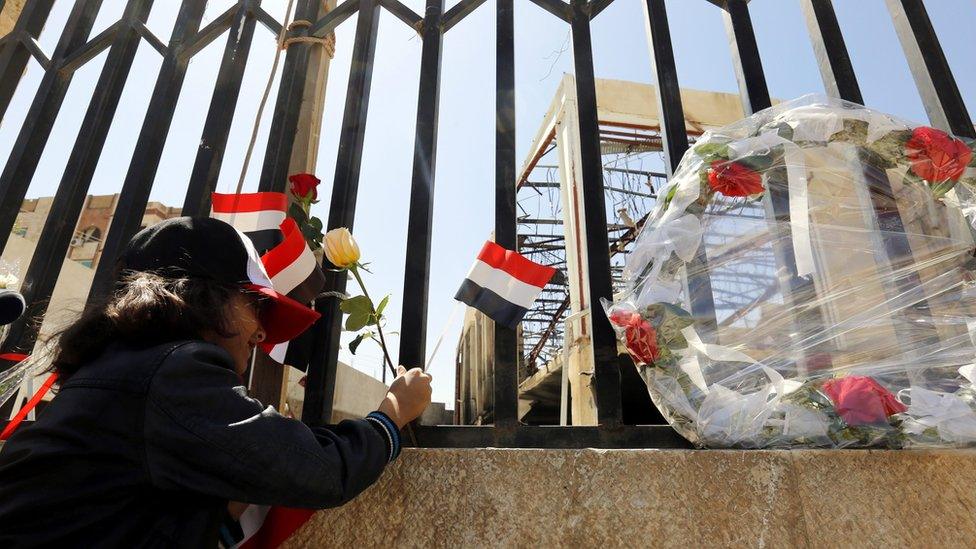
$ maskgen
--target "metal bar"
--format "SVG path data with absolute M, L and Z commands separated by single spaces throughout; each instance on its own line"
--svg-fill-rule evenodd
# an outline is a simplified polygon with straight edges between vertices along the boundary
M 411 9 L 398 0 L 378 0 L 381 6 L 383 7 L 407 25 L 420 33 L 420 25 L 426 20 Z
M 810 37 L 826 91 L 829 95 L 863 105 L 863 99 L 838 20 L 831 0 L 800 0 L 807 24 Z
M 784 235 L 774 241 L 773 250 L 777 265 L 777 271 L 785 301 L 793 308 L 807 302 L 817 293 L 812 276 L 798 276 L 793 243 L 789 235 L 792 231 L 789 198 L 788 174 L 785 166 L 770 170 L 767 185 L 768 201 L 775 224 L 771 229 L 782 231 Z M 744 109 L 747 115 L 772 106 L 748 8 L 744 0 L 728 0 L 725 16 L 734 58 L 734 68 L 740 84 Z M 794 337 L 802 338 L 806 327 L 823 325 L 823 314 L 819 307 L 814 306 L 806 309 L 801 316 L 794 319 Z M 816 351 L 826 351 L 830 348 L 829 342 L 817 347 Z
M 879 231 L 883 231 L 884 253 L 888 261 L 892 273 L 903 273 L 884 286 L 895 285 L 894 290 L 887 290 L 891 298 L 917 293 L 923 287 L 918 268 L 897 202 L 896 194 L 893 189 L 887 171 L 876 166 L 871 157 L 874 154 L 860 147 L 858 161 L 861 166 L 876 218 Z M 924 295 L 910 307 L 906 308 L 898 315 L 908 317 L 906 321 L 892 322 L 898 340 L 913 341 L 923 340 L 925 345 L 936 345 L 940 340 L 939 334 L 931 317 L 931 308 Z
M 261 0 L 241 0 L 228 36 L 205 124 L 203 130 L 182 209 L 183 216 L 204 216 L 209 214 L 211 194 L 216 187 L 239 96 L 257 21 L 254 12 L 260 5 Z
M 165 56 L 167 53 L 167 46 L 142 22 L 136 22 L 135 28 L 138 34 L 144 39 L 161 55 Z
M 930 121 L 934 126 L 954 134 L 974 138 L 976 131 L 926 9 L 922 0 L 885 0 L 901 43 Z
M 597 17 L 601 12 L 612 4 L 614 0 L 591 0 L 588 7 L 589 15 L 591 20 Z
M 239 5 L 235 4 L 212 21 L 205 27 L 198 32 L 185 46 L 181 48 L 180 55 L 187 59 L 191 58 L 204 49 L 230 27 L 233 22 L 236 15 L 239 11 Z
M 515 69 L 514 42 L 514 13 L 513 0 L 496 0 L 496 123 L 495 148 L 495 242 L 506 249 L 517 250 L 516 204 L 517 200 L 516 176 Z M 518 349 L 516 331 L 496 323 L 493 342 L 494 356 L 493 373 L 495 425 L 499 427 L 515 426 L 518 422 L 518 381 L 517 377 Z
M 661 122 L 660 132 L 664 151 L 666 174 L 668 178 L 672 176 L 689 145 L 673 50 L 666 9 L 665 0 L 644 0 L 648 40 L 650 48 L 652 67 L 657 85 L 658 111 Z
M 599 305 L 601 299 L 612 299 L 613 292 L 610 267 L 605 196 L 604 192 L 597 103 L 589 18 L 586 12 L 586 0 L 572 0 L 573 15 L 571 20 L 579 126 L 579 138 L 582 184 L 583 211 L 586 249 L 584 254 L 588 273 L 585 290 L 589 304 L 595 383 L 595 395 L 600 425 L 617 426 L 622 420 L 619 364 L 616 337 L 608 319 Z
M 12 31 L 6 36 L 6 41 L 0 49 L 0 120 L 2 120 L 7 108 L 26 69 L 32 52 L 20 47 L 27 43 L 14 39 L 21 33 L 26 33 L 29 37 L 37 38 L 43 29 L 55 0 L 38 0 L 26 4 Z
M 407 235 L 407 250 L 405 267 L 399 362 L 407 367 L 423 367 L 426 361 L 427 320 L 436 157 L 442 48 L 443 38 L 440 22 L 443 11 L 444 0 L 427 0 L 422 29 L 423 40 L 415 133 L 414 153 Z
M 417 426 L 415 428 L 417 439 L 423 441 L 423 446 L 430 448 L 523 448 L 574 449 L 594 448 L 607 449 L 638 448 L 662 448 L 689 449 L 693 447 L 669 426 L 661 425 L 628 426 L 620 425 L 614 427 L 604 426 L 530 426 L 522 425 L 510 428 L 475 426 Z
M 270 14 L 262 8 L 257 8 L 255 11 L 255 16 L 262 25 L 276 37 L 280 35 L 282 28 L 282 24 L 278 21 Z M 297 16 L 295 20 L 299 19 Z
M 724 12 L 724 17 L 731 47 L 734 68 L 740 90 L 740 96 L 743 103 L 743 110 L 747 116 L 771 106 L 771 102 L 759 52 L 746 0 L 727 0 Z
M 667 175 L 672 176 L 689 145 L 666 8 L 664 0 L 645 0 L 644 3 L 652 65 L 657 85 L 658 110 L 661 123 L 660 131 Z M 708 259 L 703 241 L 687 269 L 690 308 L 702 337 L 709 339 L 713 338 L 717 328 L 713 291 L 707 269 Z
M 330 33 L 334 31 L 336 27 L 358 11 L 361 7 L 361 0 L 346 0 L 316 22 L 309 30 L 309 35 L 320 38 L 324 38 Z
M 30 108 L 0 178 L 0 251 L 5 247 L 12 228 L 51 132 L 72 78 L 72 73 L 57 70 L 59 63 L 68 53 L 84 45 L 101 4 L 101 0 L 94 0 L 86 2 L 77 2 L 72 9 L 59 42 L 52 56 L 54 67 L 46 72 L 39 85 Z
M 125 178 L 116 204 L 115 213 L 104 241 L 89 297 L 89 301 L 105 296 L 111 289 L 115 272 L 115 263 L 121 252 L 130 239 L 140 228 L 176 108 L 190 59 L 182 54 L 181 48 L 197 35 L 208 0 L 184 0 L 179 11 L 166 54 L 162 61 L 157 79 Z
M 263 192 L 271 191 L 285 192 L 294 143 L 299 121 L 309 67 L 311 47 L 315 44 L 296 42 L 288 47 L 285 59 L 280 82 L 258 189 Z M 318 2 L 314 0 L 298 0 L 295 19 L 314 20 L 319 14 Z M 298 27 L 293 30 L 296 36 L 304 36 L 308 29 L 304 27 Z
M 573 16 L 573 10 L 571 6 L 562 0 L 530 0 L 535 4 L 563 20 L 569 22 Z
M 442 23 L 442 31 L 444 34 L 485 2 L 485 0 L 461 0 L 445 13 L 441 19 Z
M 44 315 L 60 273 L 95 171 L 141 39 L 133 26 L 134 21 L 146 21 L 154 0 L 129 0 L 117 29 L 113 34 L 113 40 L 67 163 L 21 288 L 28 310 L 19 321 L 11 325 L 3 346 L 4 352 L 31 353 L 39 327 L 32 321 Z
M 25 32 L 20 34 L 20 40 L 31 56 L 35 58 L 40 65 L 46 70 L 50 69 L 51 65 L 51 61 L 42 50 L 34 37 Z
M 351 66 L 339 143 L 328 224 L 329 229 L 341 227 L 353 228 L 356 207 L 363 147 L 378 29 L 380 5 L 374 0 L 358 0 L 359 15 L 353 47 Z M 323 316 L 313 327 L 315 338 L 320 344 L 313 348 L 307 375 L 306 392 L 302 421 L 312 425 L 320 425 L 329 421 L 332 413 L 342 319 L 339 302 L 334 296 L 316 301 L 316 308 Z M 326 291 L 345 293 L 347 280 L 346 273 L 326 272 Z
M 73 72 L 91 60 L 110 46 L 111 46 L 123 25 L 122 21 L 118 21 L 106 29 L 94 38 L 75 51 L 69 54 L 65 60 L 61 63 L 59 69 L 63 72 Z

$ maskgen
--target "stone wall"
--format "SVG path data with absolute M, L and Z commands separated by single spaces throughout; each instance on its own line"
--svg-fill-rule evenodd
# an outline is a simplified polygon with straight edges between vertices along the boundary
M 377 484 L 344 508 L 320 512 L 288 542 L 289 547 L 607 547 L 629 546 L 686 547 L 961 547 L 976 544 L 976 452 L 970 451 L 751 451 L 665 451 L 643 450 L 602 451 L 504 450 L 407 450 Z

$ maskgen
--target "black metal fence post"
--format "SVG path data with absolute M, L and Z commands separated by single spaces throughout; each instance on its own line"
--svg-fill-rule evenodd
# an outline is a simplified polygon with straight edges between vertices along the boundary
M 46 72 L 39 85 L 11 153 L 0 177 L 0 251 L 5 247 L 17 216 L 55 122 L 73 76 L 73 72 L 65 72 L 60 69 L 69 54 L 84 46 L 101 4 L 101 0 L 79 0 L 74 5 L 52 58 L 52 65 Z
M 506 249 L 517 250 L 516 205 L 516 162 L 514 20 L 513 0 L 496 0 L 496 122 L 495 145 L 495 242 Z M 494 328 L 493 355 L 494 421 L 496 428 L 512 428 L 518 425 L 517 380 L 518 349 L 515 330 L 496 324 Z
M 689 146 L 687 132 L 665 4 L 664 0 L 645 0 L 644 4 L 650 41 L 651 59 L 657 85 L 658 110 L 667 175 L 671 177 Z M 689 299 L 692 313 L 703 338 L 712 340 L 717 329 L 713 291 L 707 269 L 708 261 L 704 244 L 701 243 L 688 269 Z
M 405 267 L 399 362 L 407 367 L 423 367 L 425 363 L 431 246 L 441 66 L 443 0 L 427 0 L 422 32 L 423 39 L 412 173 Z
M 622 417 L 619 368 L 616 336 L 602 307 L 600 299 L 611 299 L 613 293 L 609 254 L 609 246 L 598 111 L 590 29 L 590 20 L 586 0 L 572 0 L 571 20 L 577 103 L 578 108 L 583 207 L 586 249 L 585 258 L 588 274 L 585 291 L 588 298 L 594 364 L 595 394 L 600 425 L 612 426 L 620 424 Z
M 739 86 L 744 112 L 747 116 L 771 106 L 771 101 L 746 0 L 726 0 L 726 6 L 723 14 L 732 48 L 733 65 Z
M 791 309 L 812 298 L 816 291 L 812 275 L 799 276 L 792 236 L 793 227 L 791 218 L 788 173 L 784 165 L 770 170 L 767 175 L 767 191 L 774 224 L 770 229 L 778 234 L 772 246 L 778 268 L 778 277 L 784 299 Z M 744 0 L 727 0 L 725 17 L 732 46 L 733 64 L 740 86 L 744 108 L 747 115 L 771 106 L 771 101 L 748 8 Z M 794 319 L 794 337 L 802 340 L 810 336 L 809 329 L 819 329 L 823 322 L 823 314 L 818 306 L 797 312 L 798 318 Z M 815 347 L 817 352 L 829 352 L 831 342 L 825 342 Z
M 886 0 L 898 36 L 901 42 L 912 73 L 931 123 L 943 130 L 959 135 L 976 138 L 976 131 L 925 7 L 923 0 Z
M 353 48 L 352 60 L 338 151 L 327 229 L 342 227 L 353 229 L 373 67 L 377 38 L 380 6 L 376 0 L 360 0 L 357 25 Z M 302 420 L 308 424 L 317 425 L 329 421 L 332 413 L 340 336 L 342 329 L 342 315 L 337 297 L 327 297 L 318 300 L 315 307 L 324 315 L 313 327 L 317 344 L 313 349 L 308 370 Z M 326 291 L 344 293 L 347 285 L 347 273 L 328 272 L 326 278 Z
M 161 64 L 157 79 L 125 178 L 117 202 L 114 216 L 103 244 L 89 299 L 97 299 L 106 295 L 110 290 L 115 271 L 115 262 L 131 237 L 139 230 L 153 185 L 183 84 L 190 58 L 180 55 L 181 50 L 198 32 L 206 6 L 206 0 L 184 0 L 177 17 L 166 54 Z
M 256 11 L 260 6 L 262 0 L 240 0 L 228 36 L 207 116 L 182 209 L 182 214 L 190 216 L 205 216 L 209 214 L 211 193 L 215 190 L 233 121 L 257 21 Z
M 650 47 L 650 57 L 657 87 L 657 104 L 664 155 L 666 174 L 670 179 L 689 146 L 687 132 L 667 15 L 665 0 L 644 0 L 645 11 Z
M 96 168 L 141 39 L 136 24 L 146 22 L 154 0 L 130 0 L 114 33 L 109 51 L 69 158 L 22 285 L 21 290 L 28 305 L 28 312 L 17 322 L 11 325 L 3 345 L 4 351 L 30 353 L 36 339 L 38 327 L 34 325 L 33 319 L 44 314 L 60 273 Z
M 43 29 L 55 0 L 36 0 L 26 4 L 12 31 L 8 34 L 5 42 L 0 48 L 0 121 L 4 116 L 17 87 L 31 57 L 30 52 L 22 41 L 36 39 Z
M 863 99 L 837 17 L 831 0 L 800 0 L 803 10 L 812 44 L 826 90 L 829 95 L 863 105 Z

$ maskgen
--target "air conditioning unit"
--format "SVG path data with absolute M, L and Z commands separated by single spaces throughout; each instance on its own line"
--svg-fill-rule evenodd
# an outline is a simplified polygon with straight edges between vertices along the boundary
M 71 248 L 72 247 L 79 247 L 84 245 L 85 241 L 84 237 L 80 236 L 76 236 L 74 237 L 73 237 L 70 243 Z

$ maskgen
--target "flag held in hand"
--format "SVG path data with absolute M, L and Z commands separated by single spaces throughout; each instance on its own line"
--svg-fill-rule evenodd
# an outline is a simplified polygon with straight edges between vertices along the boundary
M 454 298 L 480 311 L 498 323 L 514 329 L 532 306 L 543 289 L 558 272 L 555 268 L 536 263 L 515 252 L 490 241 L 484 245 L 475 263 Z

